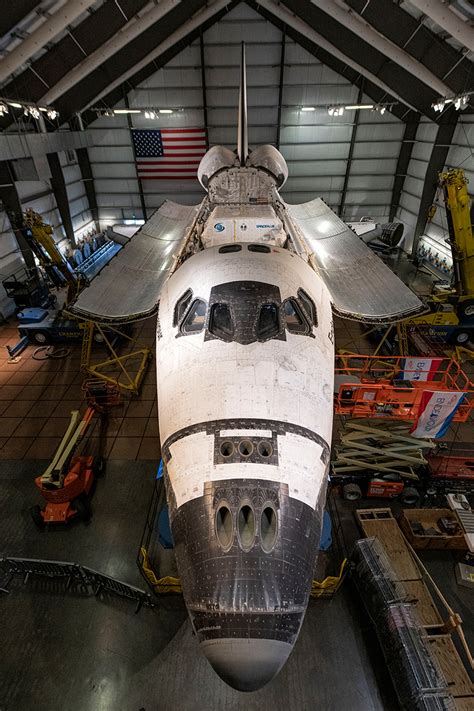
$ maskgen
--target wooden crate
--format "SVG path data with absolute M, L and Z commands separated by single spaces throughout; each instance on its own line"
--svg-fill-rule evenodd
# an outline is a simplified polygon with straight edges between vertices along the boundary
M 449 635 L 439 635 L 441 636 L 428 637 L 429 648 L 437 662 L 446 680 L 450 693 L 455 697 L 464 697 L 464 700 L 468 699 L 472 705 L 466 708 L 474 708 L 474 685 L 471 681 L 468 673 L 464 666 L 453 642 Z
M 419 621 L 422 626 L 437 625 L 443 625 L 443 620 L 425 584 L 421 579 L 414 581 L 404 581 L 403 586 L 407 594 L 407 601 L 412 603 Z
M 415 581 L 421 579 L 421 574 L 408 551 L 404 537 L 389 508 L 382 509 L 365 509 L 356 511 L 356 517 L 363 532 L 366 537 L 374 537 L 379 540 L 387 555 L 397 580 L 402 581 Z
M 437 522 L 441 518 L 447 518 L 456 522 L 459 524 L 457 517 L 450 509 L 404 509 L 399 520 L 399 525 L 407 539 L 414 549 L 452 549 L 463 550 L 467 549 L 466 540 L 459 526 L 460 531 L 459 535 L 451 535 L 444 533 L 439 527 Z M 420 522 L 425 529 L 432 528 L 439 531 L 441 535 L 423 535 L 415 534 L 411 526 L 411 522 Z

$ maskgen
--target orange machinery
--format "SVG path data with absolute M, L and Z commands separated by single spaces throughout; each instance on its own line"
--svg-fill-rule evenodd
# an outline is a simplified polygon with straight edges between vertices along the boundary
M 72 411 L 70 424 L 50 464 L 44 473 L 35 479 L 35 483 L 47 503 L 42 509 L 38 504 L 31 509 L 32 518 L 39 527 L 48 524 L 65 523 L 75 517 L 86 519 L 90 517 L 89 497 L 95 477 L 103 472 L 105 465 L 103 458 L 77 454 L 78 450 L 96 415 L 102 416 L 106 414 L 109 407 L 119 404 L 120 398 L 118 387 L 106 382 L 97 380 L 88 380 L 82 385 L 88 405 L 85 415 L 81 418 L 78 410 Z
M 336 356 L 335 379 L 335 413 L 360 418 L 374 417 L 379 418 L 383 417 L 395 419 L 414 421 L 418 416 L 423 393 L 441 391 L 445 392 L 466 393 L 454 415 L 453 421 L 466 422 L 474 405 L 474 385 L 462 369 L 459 362 L 454 359 L 444 358 L 428 359 L 421 357 L 366 356 L 357 354 L 345 354 Z

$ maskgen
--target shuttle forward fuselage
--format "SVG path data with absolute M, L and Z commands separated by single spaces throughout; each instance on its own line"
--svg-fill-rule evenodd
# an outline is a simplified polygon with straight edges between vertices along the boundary
M 331 441 L 334 355 L 332 311 L 328 291 L 321 279 L 299 256 L 267 241 L 234 243 L 235 230 L 227 229 L 227 242 L 217 227 L 214 241 L 222 245 L 206 248 L 185 261 L 167 281 L 160 298 L 157 350 L 159 422 L 176 554 L 187 608 L 202 650 L 225 681 L 242 690 L 258 688 L 275 675 L 286 660 L 297 637 L 307 605 L 320 536 Z M 245 208 L 239 206 L 240 227 L 245 223 Z

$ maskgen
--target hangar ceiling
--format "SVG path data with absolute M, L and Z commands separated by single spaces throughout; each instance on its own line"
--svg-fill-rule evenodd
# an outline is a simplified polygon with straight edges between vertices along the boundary
M 18 0 L 2 7 L 0 51 L 3 55 L 0 94 L 12 100 L 39 103 L 53 97 L 49 103 L 59 110 L 61 124 L 100 101 L 102 106 L 114 106 L 130 90 L 157 70 L 238 4 L 238 0 L 162 0 L 158 3 L 145 0 Z M 472 37 L 474 33 L 469 3 L 464 0 L 454 0 L 441 18 L 436 13 L 436 6 L 447 6 L 439 0 L 414 0 L 399 2 L 387 0 L 247 0 L 247 4 L 298 42 L 327 65 L 357 85 L 364 81 L 364 91 L 375 101 L 400 101 L 393 113 L 404 120 L 414 110 L 436 122 L 439 118 L 431 106 L 441 96 L 457 95 L 473 90 Z M 2 119 L 2 129 L 8 128 L 13 119 L 11 113 Z M 85 112 L 86 124 L 95 119 L 96 115 Z M 57 124 L 49 122 L 48 131 L 57 128 Z M 471 102 L 465 111 L 473 111 Z

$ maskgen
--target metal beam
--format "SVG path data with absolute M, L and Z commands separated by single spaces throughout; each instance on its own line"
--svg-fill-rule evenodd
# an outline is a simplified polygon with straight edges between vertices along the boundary
M 257 0 L 257 10 L 261 7 L 266 9 L 269 13 L 324 50 L 377 86 L 387 95 L 397 99 L 413 110 L 425 112 L 425 107 L 421 106 L 418 100 L 409 99 L 397 93 L 398 85 L 396 90 L 383 81 L 378 75 L 380 65 L 384 59 L 381 54 L 353 35 L 354 41 L 351 45 L 353 57 L 348 52 L 346 45 L 341 43 L 341 38 L 335 39 L 337 33 L 333 31 L 334 38 L 327 35 L 326 26 L 327 15 L 311 4 L 308 0 L 305 4 L 293 2 L 287 7 L 282 4 L 278 4 L 276 0 Z M 339 27 L 338 31 L 346 37 L 351 34 L 337 23 Z M 312 13 L 318 13 L 319 23 L 312 17 Z M 373 65 L 373 71 L 366 66 L 371 61 Z M 437 96 L 430 92 L 432 101 Z M 293 6 L 298 4 L 298 14 Z M 371 59 L 367 58 L 370 53 L 372 55 Z M 311 16 L 312 24 L 309 23 Z
M 135 147 L 132 134 L 133 130 L 133 125 L 131 115 L 127 113 L 127 121 L 130 134 L 130 139 L 132 146 L 134 161 L 135 170 L 139 193 L 142 212 L 142 216 L 145 221 L 148 219 L 146 206 L 145 197 L 143 190 L 142 182 L 139 176 L 137 163 L 137 159 Z M 123 88 L 123 97 L 126 108 L 130 108 L 129 99 L 124 86 Z
M 9 53 L 4 57 L 0 65 L 0 83 L 4 82 L 16 70 L 21 66 L 37 52 L 43 48 L 47 43 L 51 41 L 92 5 L 94 4 L 95 0 L 70 0 L 58 10 L 58 11 L 48 18 L 34 31 L 30 34 L 18 45 Z
M 1 160 L 0 163 L 0 199 L 3 204 L 11 225 L 13 231 L 27 268 L 36 270 L 36 267 L 33 253 L 29 245 L 22 232 L 23 221 L 22 206 L 16 188 L 13 174 L 9 162 Z
M 449 5 L 439 0 L 410 0 L 421 12 L 429 17 L 438 25 L 472 52 L 474 51 L 474 33 L 469 21 L 464 21 L 457 15 L 449 9 Z
M 279 6 L 272 0 L 261 0 L 261 4 L 265 6 L 272 5 L 276 13 L 282 12 L 288 19 L 288 25 L 302 20 L 312 33 L 318 34 L 320 38 L 317 42 L 327 49 L 338 57 L 343 54 L 345 62 L 352 66 L 358 65 L 360 71 L 365 78 L 385 89 L 388 93 L 402 101 L 408 106 L 413 107 L 433 120 L 434 112 L 430 105 L 438 98 L 438 94 L 404 69 L 390 60 L 381 52 L 318 8 L 309 0 L 283 0 Z
M 74 233 L 69 205 L 68 195 L 63 173 L 58 154 L 56 153 L 49 153 L 46 155 L 51 173 L 51 185 L 59 212 L 67 240 L 70 242 L 71 246 L 75 245 Z
M 389 217 L 389 222 L 394 221 L 400 202 L 401 193 L 403 189 L 408 168 L 410 162 L 420 120 L 419 115 L 413 114 L 406 124 L 397 163 L 391 201 Z
M 373 27 L 393 43 L 402 48 L 450 86 L 453 93 L 461 93 L 472 82 L 472 64 L 464 54 L 443 40 L 441 36 L 432 31 L 422 17 L 418 19 L 404 9 L 404 4 L 397 3 L 392 0 L 377 0 L 377 2 L 367 2 L 367 0 L 345 0 L 349 5 Z
M 348 185 L 354 150 L 355 145 L 360 113 L 360 110 L 356 109 L 354 117 L 354 121 L 352 129 L 347 161 L 345 176 L 341 196 L 341 200 L 339 208 L 339 217 L 343 218 Z M 357 104 L 361 104 L 363 97 L 363 81 L 358 92 Z
M 428 211 L 434 200 L 438 183 L 438 175 L 442 170 L 445 165 L 452 138 L 457 125 L 459 114 L 460 113 L 450 106 L 440 118 L 436 137 L 433 146 L 429 162 L 426 171 L 425 178 L 414 235 L 412 253 L 415 254 L 417 249 L 419 238 L 423 234 L 426 224 L 428 215 Z
M 62 113 L 69 113 L 72 107 L 74 112 L 83 111 L 92 106 L 106 95 L 132 78 L 143 69 L 157 60 L 167 51 L 183 40 L 195 29 L 199 34 L 199 28 L 208 20 L 212 18 L 229 4 L 229 0 L 215 0 L 206 6 L 205 0 L 192 0 L 193 5 L 188 5 L 191 0 L 187 0 L 185 8 L 182 3 L 164 17 L 158 25 L 158 31 L 155 25 L 129 45 L 113 56 L 101 69 L 75 87 L 73 91 L 61 98 L 58 107 Z M 71 93 L 76 95 L 71 103 Z M 157 32 L 162 28 L 161 35 Z M 134 45 L 139 44 L 139 49 Z M 63 99 L 65 103 L 63 109 Z
M 280 62 L 279 85 L 278 103 L 277 120 L 277 127 L 276 146 L 278 150 L 280 148 L 281 130 L 281 123 L 282 105 L 284 82 L 285 51 L 286 49 L 286 27 L 284 27 L 282 32 Z
M 322 49 L 321 45 L 310 39 L 303 22 L 300 30 L 298 31 L 268 10 L 262 7 L 260 2 L 256 0 L 245 0 L 248 5 L 281 31 L 286 30 L 287 35 L 314 57 L 342 77 L 349 83 L 360 86 L 362 79 L 362 68 L 356 69 L 349 65 L 342 59 L 337 59 L 333 52 Z M 386 91 L 377 84 L 367 79 L 367 73 L 364 77 L 365 92 L 375 104 L 388 100 Z M 392 106 L 391 113 L 405 122 L 407 114 L 406 104 Z
M 103 64 L 120 50 L 138 37 L 151 26 L 158 22 L 165 15 L 177 6 L 182 0 L 163 0 L 158 5 L 154 5 L 150 10 L 142 15 L 133 17 L 124 25 L 120 31 L 109 39 L 66 74 L 39 99 L 39 103 L 51 104 Z
M 428 68 L 399 46 L 377 31 L 360 15 L 342 0 L 338 0 L 337 4 L 332 0 L 311 0 L 318 8 L 369 44 L 405 70 L 414 77 L 421 81 L 441 96 L 447 96 L 451 95 L 451 89 L 438 77 L 431 72 Z
M 216 14 L 210 14 L 206 19 L 201 15 L 201 23 L 181 40 L 177 41 L 167 50 L 160 54 L 159 58 L 152 60 L 145 66 L 127 80 L 127 84 L 128 90 L 139 85 L 167 64 L 194 41 L 199 38 L 199 34 L 201 27 L 204 32 L 218 22 L 222 17 L 239 4 L 240 0 L 229 0 L 227 4 Z M 102 98 L 101 103 L 107 106 L 113 106 L 119 102 L 123 97 L 120 86 L 110 91 Z M 82 115 L 85 126 L 91 124 L 97 117 L 96 113 L 91 109 L 87 109 Z
M 206 151 L 209 150 L 209 142 L 208 121 L 207 98 L 206 80 L 205 71 L 204 41 L 202 28 L 201 26 L 199 35 L 200 45 L 200 56 L 201 82 L 202 94 L 203 112 L 205 133 L 206 147 Z
M 0 37 L 4 37 L 8 33 L 13 31 L 19 23 L 23 20 L 33 11 L 35 7 L 39 5 L 41 0 L 15 0 L 15 2 L 7 3 L 2 6 L 2 11 L 0 14 Z
M 100 229 L 98 207 L 91 164 L 87 148 L 81 148 L 76 150 L 76 154 L 79 166 L 89 205 L 90 210 L 95 226 L 97 233 Z

